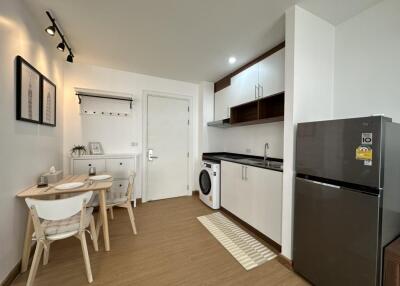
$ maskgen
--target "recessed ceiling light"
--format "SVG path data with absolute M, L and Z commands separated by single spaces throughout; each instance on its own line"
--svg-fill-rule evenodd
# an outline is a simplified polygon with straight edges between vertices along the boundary
M 234 57 L 229 57 L 228 61 L 230 64 L 234 64 L 236 62 L 236 58 Z

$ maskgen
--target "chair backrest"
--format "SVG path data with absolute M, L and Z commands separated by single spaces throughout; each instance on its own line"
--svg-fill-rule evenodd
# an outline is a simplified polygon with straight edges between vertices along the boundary
M 89 202 L 93 192 L 91 191 L 72 197 L 63 199 L 51 200 L 40 200 L 28 198 L 24 199 L 30 209 L 34 207 L 37 213 L 38 217 L 43 219 L 50 220 L 59 220 L 68 218 L 80 212 L 83 204 Z
M 134 180 L 136 176 L 136 174 L 134 171 L 129 177 L 129 182 L 127 191 L 126 195 L 129 201 L 131 200 L 131 197 L 133 192 L 133 188 Z

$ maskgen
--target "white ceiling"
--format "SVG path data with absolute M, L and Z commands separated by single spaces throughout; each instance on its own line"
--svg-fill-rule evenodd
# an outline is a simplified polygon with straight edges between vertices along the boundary
M 335 24 L 378 0 L 340 0 L 341 5 L 337 5 L 338 0 L 186 0 L 67 0 L 25 0 L 28 7 L 37 18 L 42 30 L 50 24 L 44 10 L 51 10 L 62 27 L 73 48 L 75 55 L 74 62 L 102 66 L 122 70 L 193 82 L 218 80 L 236 68 L 266 51 L 284 40 L 284 11 L 295 2 Z M 227 63 L 230 56 L 235 56 L 238 60 L 233 66 Z M 58 44 L 58 39 L 54 39 L 54 46 Z

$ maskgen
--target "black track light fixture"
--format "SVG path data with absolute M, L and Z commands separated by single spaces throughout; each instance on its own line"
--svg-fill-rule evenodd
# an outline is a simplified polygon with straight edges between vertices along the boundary
M 70 53 L 67 57 L 66 61 L 70 63 L 73 63 L 73 55 L 71 54 Z
M 65 50 L 65 46 L 64 42 L 60 42 L 57 47 L 57 49 L 63 52 Z
M 74 54 L 73 53 L 71 48 L 67 42 L 63 33 L 62 31 L 61 33 L 61 28 L 56 21 L 56 20 L 49 11 L 46 11 L 46 14 L 50 20 L 52 24 L 51 26 L 47 27 L 45 31 L 49 34 L 49 35 L 54 36 L 57 32 L 61 39 L 61 42 L 57 45 L 57 49 L 63 52 L 66 48 L 67 49 L 69 53 L 66 59 L 67 62 L 73 63 Z
M 54 36 L 56 32 L 56 30 L 55 26 L 52 25 L 52 26 L 47 27 L 45 30 L 49 35 Z

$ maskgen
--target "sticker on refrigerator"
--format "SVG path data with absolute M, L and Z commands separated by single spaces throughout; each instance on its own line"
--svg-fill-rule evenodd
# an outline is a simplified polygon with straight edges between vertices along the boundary
M 372 145 L 373 143 L 372 137 L 372 133 L 362 133 L 362 137 L 361 144 L 364 145 Z
M 372 160 L 365 160 L 364 163 L 365 166 L 372 166 Z
M 356 150 L 356 160 L 364 160 L 372 161 L 373 156 L 373 152 L 371 148 L 367 146 L 359 146 Z

